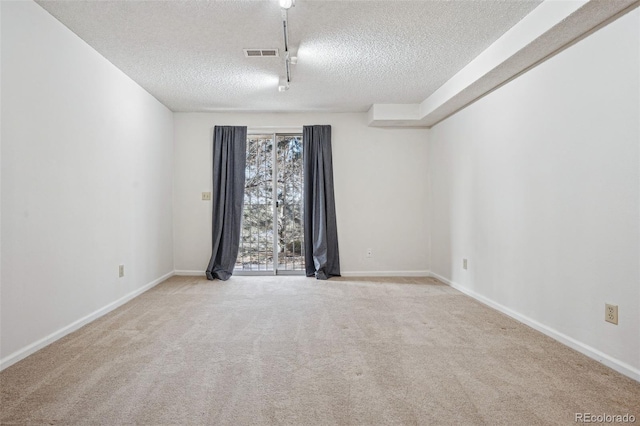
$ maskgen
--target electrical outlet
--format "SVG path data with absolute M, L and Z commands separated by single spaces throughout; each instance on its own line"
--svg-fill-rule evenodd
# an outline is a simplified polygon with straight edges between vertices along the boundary
M 119 276 L 120 278 L 124 277 L 124 265 L 119 265 Z
M 202 192 L 202 200 L 211 200 L 211 192 Z
M 373 253 L 371 248 L 368 248 L 366 252 L 366 256 L 367 258 L 371 258 L 373 257 Z
M 617 305 L 605 304 L 605 321 L 609 322 L 616 325 L 618 324 L 618 307 Z
M 463 259 L 463 269 L 467 270 L 468 268 L 468 263 L 467 259 Z

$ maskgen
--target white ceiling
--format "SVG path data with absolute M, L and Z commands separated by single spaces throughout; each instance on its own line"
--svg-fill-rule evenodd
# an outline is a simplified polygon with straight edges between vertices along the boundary
M 409 104 L 423 101 L 509 29 L 540 4 L 542 0 L 388 1 L 340 1 L 298 0 L 289 13 L 290 43 L 298 52 L 298 64 L 293 67 L 291 89 L 286 92 L 277 92 L 278 78 L 284 75 L 283 58 L 245 58 L 242 48 L 284 48 L 280 12 L 277 0 L 159 1 L 51 1 L 37 0 L 39 4 L 173 111 L 203 112 L 208 111 L 366 111 L 374 104 Z

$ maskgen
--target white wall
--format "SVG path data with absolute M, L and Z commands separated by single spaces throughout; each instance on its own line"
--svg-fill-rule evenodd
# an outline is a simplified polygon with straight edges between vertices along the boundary
M 639 131 L 640 124 L 639 13 L 637 9 L 432 128 L 429 134 L 432 206 L 431 227 L 432 244 L 431 271 L 460 287 L 632 376 L 640 380 L 640 368 Z M 619 326 L 604 322 L 604 302 L 619 304 Z M 469 270 L 462 270 L 462 258 L 469 258 Z
M 1 6 L 2 95 L 1 214 L 2 249 L 1 268 L 1 340 L 0 357 L 5 367 L 108 309 L 173 271 L 172 232 L 172 113 L 35 3 L 2 1 Z M 125 278 L 118 278 L 118 264 L 125 264 Z
M 245 125 L 251 127 L 271 126 L 298 127 L 314 124 L 332 124 L 332 138 L 337 220 L 342 274 L 425 274 L 428 269 L 427 188 L 427 129 L 384 129 L 367 127 L 366 114 L 307 114 L 175 113 L 175 177 L 174 186 L 175 208 L 174 212 L 175 268 L 178 273 L 205 271 L 211 253 L 211 201 L 201 201 L 201 191 L 211 191 L 211 166 L 212 134 L 214 125 Z M 370 260 L 365 257 L 367 248 L 372 248 L 374 256 Z

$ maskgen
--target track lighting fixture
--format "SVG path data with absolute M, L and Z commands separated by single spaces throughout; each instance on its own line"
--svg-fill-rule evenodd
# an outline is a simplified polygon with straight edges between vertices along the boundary
M 290 66 L 297 63 L 297 57 L 292 57 L 289 48 L 288 25 L 288 9 L 295 5 L 295 0 L 279 0 L 281 8 L 284 42 L 285 73 L 285 81 L 278 86 L 278 91 L 283 92 L 289 89 L 289 84 L 291 80 L 291 71 Z

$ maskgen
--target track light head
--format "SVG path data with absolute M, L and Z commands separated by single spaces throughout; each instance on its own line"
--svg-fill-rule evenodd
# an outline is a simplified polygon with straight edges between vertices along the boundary
M 279 84 L 278 89 L 279 92 L 284 92 L 288 90 L 289 90 L 289 81 L 285 78 L 281 77 L 279 80 Z

